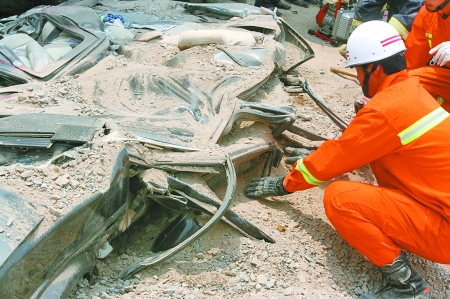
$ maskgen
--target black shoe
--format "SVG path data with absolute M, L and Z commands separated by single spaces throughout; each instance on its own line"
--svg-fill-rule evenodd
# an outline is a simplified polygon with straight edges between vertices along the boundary
M 283 9 L 287 10 L 291 9 L 291 6 L 283 3 L 283 2 L 280 1 L 273 4 L 273 5 L 280 9 Z
M 309 7 L 309 4 L 304 1 L 306 0 L 287 0 L 293 4 L 304 7 L 307 7 L 305 8 Z
M 310 4 L 319 4 L 317 0 L 303 0 L 306 2 Z
M 259 7 L 265 7 L 270 9 L 273 10 L 273 5 L 271 1 L 269 0 L 256 0 L 254 6 Z
M 259 6 L 255 4 L 254 6 L 262 7 L 261 6 L 267 9 L 273 11 L 271 12 L 275 11 L 275 7 L 271 6 L 259 5 Z M 276 13 L 277 16 L 282 16 L 282 14 L 277 8 Z
M 280 17 L 281 15 L 282 17 L 282 12 L 281 11 L 277 9 L 276 11 L 276 15 Z M 271 9 L 269 10 L 275 11 L 275 7 L 272 7 L 268 9 Z
M 411 266 L 407 259 L 406 254 L 402 252 L 394 261 L 392 264 L 380 267 L 382 274 L 387 282 L 377 294 L 364 294 L 359 298 L 368 299 L 389 299 L 393 298 L 402 299 L 429 299 L 431 296 L 431 292 L 424 280 Z

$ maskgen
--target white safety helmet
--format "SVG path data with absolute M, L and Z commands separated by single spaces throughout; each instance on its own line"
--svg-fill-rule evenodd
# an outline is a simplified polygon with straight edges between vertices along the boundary
M 357 27 L 351 34 L 347 42 L 347 67 L 352 67 L 378 61 L 404 51 L 406 50 L 403 40 L 395 28 L 391 25 L 383 21 L 368 21 Z

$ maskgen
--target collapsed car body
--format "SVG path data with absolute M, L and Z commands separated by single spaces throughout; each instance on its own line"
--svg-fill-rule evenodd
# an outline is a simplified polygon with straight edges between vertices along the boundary
M 287 73 L 314 55 L 312 49 L 294 29 L 273 14 L 252 14 L 253 6 L 184 4 L 186 9 L 200 8 L 230 16 L 238 12 L 240 19 L 231 23 L 215 24 L 214 28 L 207 24 L 176 24 L 155 41 L 122 48 L 119 65 L 116 56 L 109 56 L 100 61 L 107 47 L 102 25 L 84 21 L 93 12 L 87 7 L 80 21 L 79 9 L 54 7 L 29 11 L 9 26 L 9 35 L 0 40 L 3 84 L 2 94 L 7 96 L 0 103 L 11 112 L 0 117 L 0 298 L 65 298 L 79 279 L 92 271 L 96 258 L 105 258 L 113 249 L 109 242 L 150 211 L 161 207 L 170 211 L 172 216 L 163 222 L 147 258 L 123 270 L 117 277 L 128 277 L 142 268 L 159 262 L 175 254 L 201 236 L 218 221 L 224 221 L 247 237 L 274 242 L 270 236 L 230 209 L 237 182 L 235 177 L 259 164 L 264 165 L 261 175 L 269 175 L 271 168 L 280 162 L 283 153 L 274 139 L 293 125 L 296 117 L 294 110 L 281 99 L 262 99 L 254 96 L 273 74 Z M 38 70 L 27 64 L 27 57 L 21 57 L 24 45 L 14 48 L 10 36 L 21 33 L 29 23 L 37 25 L 28 35 L 35 42 L 47 41 L 49 35 L 63 37 L 72 34 L 66 41 L 76 40 L 77 45 L 58 57 Z M 200 213 L 211 217 L 201 224 L 197 217 Z M 219 188 L 226 188 L 222 197 L 214 192 Z M 73 98 L 67 96 L 74 90 L 79 91 Z M 78 82 L 87 83 L 78 90 Z

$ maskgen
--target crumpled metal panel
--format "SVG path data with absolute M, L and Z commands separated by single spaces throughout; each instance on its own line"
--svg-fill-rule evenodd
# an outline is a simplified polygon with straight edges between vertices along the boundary
M 184 3 L 183 5 L 187 11 L 202 10 L 215 14 L 224 16 L 233 17 L 239 17 L 243 18 L 249 15 L 254 14 L 260 14 L 260 9 L 252 5 L 240 3 Z

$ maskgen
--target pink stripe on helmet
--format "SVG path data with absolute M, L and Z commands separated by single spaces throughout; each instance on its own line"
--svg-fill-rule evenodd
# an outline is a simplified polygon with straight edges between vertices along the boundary
M 403 40 L 402 39 L 400 35 L 396 35 L 392 36 L 384 40 L 383 40 L 380 42 L 383 47 L 384 47 L 392 43 L 399 41 Z

